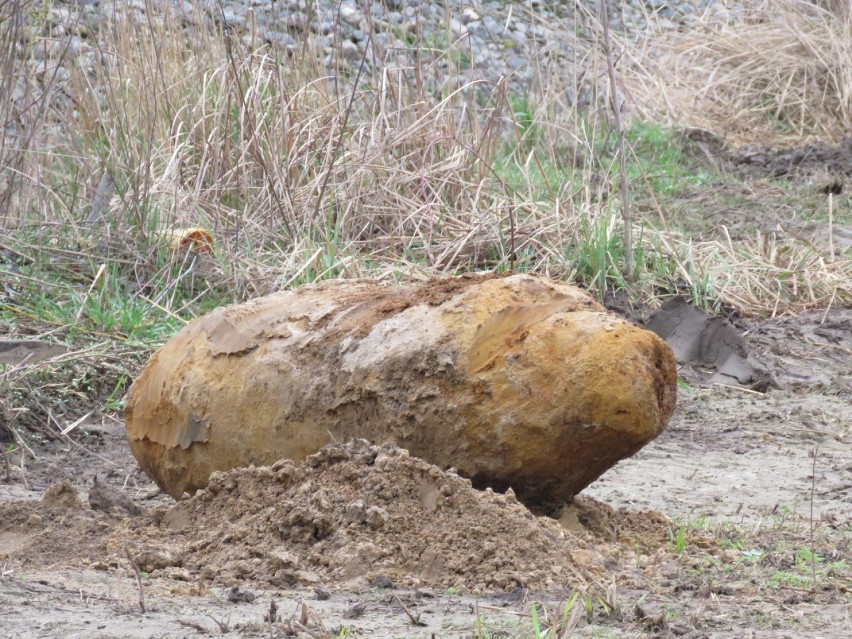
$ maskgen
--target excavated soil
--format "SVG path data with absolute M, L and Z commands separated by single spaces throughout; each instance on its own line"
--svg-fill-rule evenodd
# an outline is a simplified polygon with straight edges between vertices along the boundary
M 425 462 L 392 445 L 374 446 L 361 439 L 348 444 L 328 446 L 298 467 L 285 460 L 271 467 L 217 473 L 207 490 L 178 507 L 186 512 L 188 545 L 184 566 L 218 583 L 231 586 L 248 579 L 283 588 L 317 581 L 345 583 L 355 580 L 409 587 L 459 588 L 474 592 L 522 589 L 546 590 L 561 587 L 585 588 L 605 576 L 607 559 L 620 553 L 617 543 L 609 547 L 589 534 L 571 534 L 554 520 L 534 516 L 509 493 L 473 490 L 470 481 Z M 653 530 L 657 545 L 665 542 L 665 523 Z
M 475 490 L 469 480 L 430 464 L 393 445 L 374 446 L 362 439 L 328 446 L 298 466 L 285 459 L 270 467 L 239 469 L 214 475 L 207 489 L 175 505 L 154 507 L 135 519 L 122 492 L 91 487 L 86 508 L 69 482 L 50 485 L 40 503 L 18 502 L 0 505 L 0 517 L 5 523 L 0 534 L 6 553 L 22 563 L 66 563 L 71 559 L 66 539 L 81 540 L 73 548 L 74 561 L 102 570 L 117 566 L 131 546 L 140 569 L 149 574 L 230 587 L 251 583 L 284 589 L 330 582 L 352 590 L 368 584 L 390 587 L 456 589 L 474 593 L 528 589 L 539 591 L 596 588 L 607 582 L 614 566 L 628 564 L 636 546 L 655 550 L 666 544 L 670 520 L 654 512 L 619 512 L 595 500 L 579 498 L 560 513 L 563 525 L 553 518 L 535 516 L 516 500 L 511 490 L 504 494 Z
M 831 187 L 826 184 L 827 192 L 838 194 L 842 192 L 844 179 L 852 176 L 852 137 L 846 137 L 838 144 L 815 142 L 792 148 L 777 148 L 756 143 L 747 145 L 728 153 L 728 159 L 738 174 L 744 177 L 802 177 L 815 175 L 828 175 L 836 179 Z
M 209 490 L 177 502 L 159 492 L 130 456 L 123 423 L 106 417 L 81 424 L 67 436 L 44 441 L 17 426 L 28 448 L 8 447 L 0 478 L 0 637 L 190 637 L 209 635 L 257 637 L 368 635 L 381 639 L 408 637 L 532 636 L 530 602 L 553 624 L 577 593 L 569 636 L 588 637 L 838 637 L 849 637 L 852 524 L 852 475 L 849 311 L 837 309 L 783 319 L 735 322 L 748 363 L 764 367 L 777 383 L 764 393 L 732 385 L 680 386 L 677 410 L 667 430 L 637 455 L 618 464 L 552 518 L 534 516 L 511 495 L 473 489 L 466 479 L 390 447 L 361 442 L 334 444 L 297 466 L 289 462 L 216 474 Z
M 185 637 L 222 634 L 218 624 L 227 622 L 231 636 L 336 636 L 341 627 L 378 637 L 442 636 L 469 637 L 477 623 L 502 636 L 530 637 L 529 600 L 539 601 L 557 617 L 574 592 L 588 593 L 593 610 L 578 621 L 572 636 L 645 636 L 732 637 L 754 628 L 760 637 L 848 637 L 850 508 L 848 425 L 852 416 L 848 393 L 772 391 L 764 395 L 743 389 L 683 389 L 671 427 L 637 456 L 616 466 L 553 519 L 534 516 L 510 495 L 474 490 L 466 480 L 387 445 L 334 444 L 297 467 L 290 462 L 218 474 L 209 490 L 177 503 L 160 493 L 132 462 L 120 423 L 89 424 L 77 430 L 76 445 L 49 444 L 23 465 L 13 455 L 8 476 L 0 485 L 0 616 L 5 620 L 1 637 Z M 807 587 L 811 566 L 802 560 L 802 548 L 816 550 L 817 588 Z M 597 597 L 615 599 L 616 613 L 608 613 Z M 401 605 L 426 626 L 415 627 Z M 143 584 L 145 612 L 140 608 L 138 583 Z

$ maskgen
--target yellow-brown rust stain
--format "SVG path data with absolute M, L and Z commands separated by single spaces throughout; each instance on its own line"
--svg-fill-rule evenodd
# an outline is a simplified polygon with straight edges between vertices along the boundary
M 667 345 L 654 335 L 602 311 L 578 298 L 559 299 L 539 305 L 511 305 L 493 313 L 478 326 L 461 366 L 467 377 L 462 384 L 475 389 L 480 400 L 465 404 L 465 440 L 478 444 L 482 460 L 492 460 L 482 464 L 475 478 L 503 476 L 503 483 L 490 483 L 496 488 L 514 487 L 517 492 L 545 501 L 549 492 L 565 494 L 559 485 L 584 488 L 615 462 L 634 453 L 663 430 L 674 409 L 676 394 L 676 372 L 674 359 Z
M 457 467 L 466 476 L 483 478 L 483 485 L 510 487 L 530 501 L 569 496 L 662 431 L 674 405 L 675 376 L 672 355 L 657 337 L 614 318 L 582 290 L 532 276 L 516 275 L 508 278 L 470 277 L 397 287 L 362 281 L 326 283 L 216 311 L 187 326 L 154 355 L 128 393 L 127 430 L 134 456 L 163 489 L 175 496 L 204 486 L 211 471 L 272 462 L 283 457 L 299 460 L 331 440 L 362 436 L 377 441 L 396 441 L 435 464 Z M 395 346 L 391 355 L 353 374 L 340 364 L 378 324 L 416 305 L 437 338 L 429 346 L 388 333 Z
M 532 325 L 555 313 L 571 310 L 577 305 L 574 300 L 562 299 L 551 303 L 535 305 L 515 305 L 504 308 L 491 315 L 476 331 L 469 352 L 469 356 L 466 365 L 466 373 L 471 374 L 479 372 L 494 365 L 496 359 L 503 357 L 525 339 Z
M 158 351 L 154 354 L 130 389 L 125 410 L 128 437 L 132 442 L 145 440 L 169 448 L 180 447 L 186 450 L 194 442 L 209 440 L 209 426 L 203 418 L 186 410 L 179 409 L 176 394 L 184 390 L 192 392 L 186 383 L 187 360 L 192 360 L 197 353 L 197 326 L 178 334 L 175 338 L 175 348 Z

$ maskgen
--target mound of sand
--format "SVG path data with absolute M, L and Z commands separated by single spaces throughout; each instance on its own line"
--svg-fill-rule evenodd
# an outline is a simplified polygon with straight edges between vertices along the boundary
M 188 540 L 182 565 L 213 581 L 232 585 L 249 580 L 284 587 L 320 581 L 354 585 L 365 578 L 370 583 L 410 586 L 458 587 L 471 590 L 585 588 L 601 580 L 612 570 L 613 552 L 622 545 L 598 549 L 591 533 L 569 532 L 554 519 L 535 516 L 516 500 L 511 490 L 504 494 L 474 490 L 470 481 L 430 464 L 393 445 L 373 446 L 362 439 L 350 443 L 329 445 L 297 466 L 286 460 L 269 467 L 241 469 L 214 474 L 207 489 L 171 509 L 186 514 Z M 572 518 L 590 523 L 613 519 L 611 509 L 592 508 L 587 501 Z M 611 536 L 611 526 L 597 526 L 604 535 Z M 664 528 L 654 527 L 662 540 Z
M 82 501 L 68 481 L 48 488 L 43 500 L 0 504 L 0 556 L 12 565 L 92 566 L 104 570 L 124 569 L 128 551 L 141 569 L 153 575 L 226 586 L 251 584 L 285 588 L 321 583 L 343 590 L 359 590 L 369 584 L 377 586 L 456 588 L 475 593 L 526 588 L 534 591 L 580 589 L 602 593 L 615 578 L 620 585 L 640 584 L 648 578 L 637 567 L 637 552 L 647 553 L 651 564 L 668 561 L 668 520 L 657 513 L 620 511 L 591 499 L 578 497 L 555 518 L 536 516 L 516 500 L 511 490 L 504 494 L 474 489 L 469 480 L 430 464 L 393 445 L 374 446 L 362 439 L 328 446 L 297 465 L 289 461 L 213 474 L 208 488 L 183 501 L 140 509 L 99 508 L 99 500 Z

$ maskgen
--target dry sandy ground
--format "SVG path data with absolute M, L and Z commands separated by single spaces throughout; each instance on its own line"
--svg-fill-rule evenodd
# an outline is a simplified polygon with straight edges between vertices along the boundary
M 532 604 L 547 623 L 560 619 L 574 591 L 582 593 L 569 613 L 570 637 L 847 637 L 852 635 L 849 556 L 852 520 L 852 455 L 848 437 L 852 416 L 846 359 L 849 343 L 840 339 L 783 365 L 819 369 L 819 383 L 763 394 L 738 387 L 681 388 L 678 410 L 667 432 L 634 457 L 619 464 L 586 490 L 578 505 L 562 513 L 561 524 L 533 519 L 514 500 L 473 490 L 459 478 L 416 460 L 402 460 L 387 495 L 375 485 L 372 468 L 347 458 L 302 471 L 286 470 L 284 483 L 269 483 L 270 473 L 236 471 L 234 490 L 178 504 L 158 493 L 129 455 L 121 423 L 110 419 L 77 430 L 75 439 L 37 446 L 23 476 L 13 455 L 8 477 L 0 483 L 0 637 L 180 637 L 210 636 L 533 637 Z M 296 536 L 271 539 L 268 526 L 283 509 L 266 511 L 271 489 L 289 513 L 313 503 L 309 526 L 324 520 L 327 547 Z M 352 517 L 339 515 L 353 500 L 348 483 L 385 508 L 388 520 L 405 522 L 397 542 L 366 529 L 356 535 Z M 757 332 L 767 360 L 775 333 L 778 353 L 788 352 L 790 323 L 777 327 Z M 471 552 L 468 566 L 452 566 L 445 532 L 464 549 L 496 544 L 490 555 Z M 428 559 L 436 570 L 426 571 L 422 553 L 412 565 L 396 559 L 416 551 L 418 543 L 444 549 L 445 559 Z M 303 570 L 277 570 L 255 549 L 262 546 Z M 145 557 L 150 548 L 181 554 L 183 561 Z M 141 611 L 138 582 L 127 553 L 140 565 L 145 612 Z M 45 492 L 49 485 L 67 479 L 74 490 Z M 408 490 L 405 478 L 417 473 L 429 479 Z M 449 495 L 446 509 L 436 509 L 434 494 Z M 514 577 L 488 581 L 499 571 Z

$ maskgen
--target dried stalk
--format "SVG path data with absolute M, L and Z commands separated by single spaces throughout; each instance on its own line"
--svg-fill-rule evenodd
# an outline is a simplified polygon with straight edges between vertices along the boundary
M 626 279 L 630 282 L 634 281 L 635 271 L 632 230 L 632 221 L 629 196 L 629 188 L 626 170 L 626 161 L 624 137 L 618 98 L 617 84 L 611 44 L 607 4 L 606 0 L 600 0 L 600 9 L 603 31 L 604 43 L 610 87 L 610 99 L 618 147 L 622 209 L 622 217 L 624 225 L 624 241 L 625 261 L 624 268 Z

